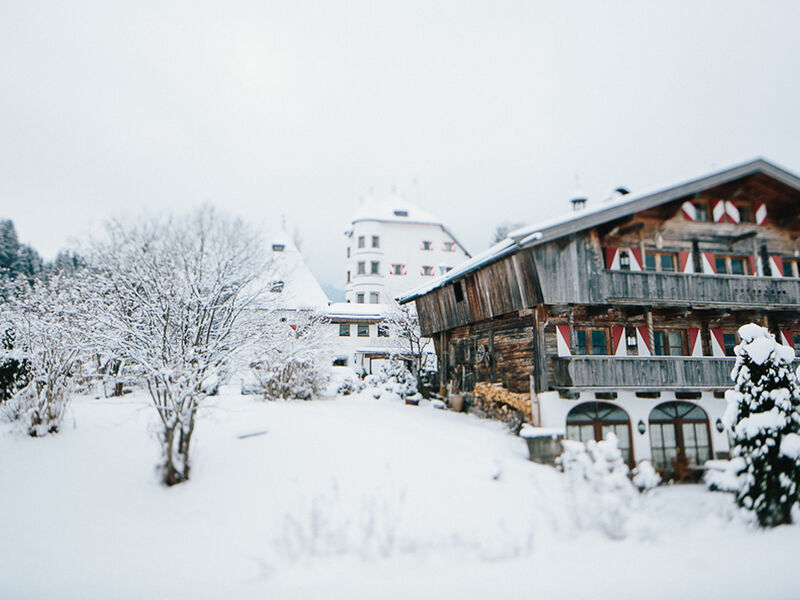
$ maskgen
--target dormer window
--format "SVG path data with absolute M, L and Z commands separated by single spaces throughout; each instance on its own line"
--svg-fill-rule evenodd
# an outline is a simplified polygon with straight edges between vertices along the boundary
M 429 251 L 433 249 L 433 243 L 430 241 L 425 240 L 427 241 L 422 241 L 421 249 L 424 251 Z
M 406 210 L 394 210 L 394 215 L 398 217 L 408 217 L 408 211 Z
M 272 250 L 275 252 L 283 252 L 285 249 L 285 244 L 276 243 L 272 245 Z
M 422 266 L 421 269 L 421 275 L 424 276 L 432 276 L 434 275 L 434 271 L 433 266 Z
M 456 245 L 454 241 L 445 241 L 444 244 L 444 251 L 447 252 L 454 252 L 455 250 L 455 245 Z

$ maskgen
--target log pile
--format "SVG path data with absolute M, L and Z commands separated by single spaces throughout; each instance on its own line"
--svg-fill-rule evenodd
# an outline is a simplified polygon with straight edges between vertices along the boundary
M 507 422 L 514 420 L 529 421 L 531 412 L 530 395 L 511 392 L 498 383 L 479 382 L 474 385 L 473 393 L 474 405 L 487 416 Z

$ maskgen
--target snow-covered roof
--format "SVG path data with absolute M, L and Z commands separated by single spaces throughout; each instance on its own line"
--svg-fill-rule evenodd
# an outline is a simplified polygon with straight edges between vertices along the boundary
M 621 195 L 611 200 L 577 211 L 570 211 L 555 217 L 510 232 L 507 238 L 450 271 L 405 294 L 397 299 L 400 303 L 406 303 L 468 273 L 520 249 L 537 245 L 573 233 L 585 230 L 619 218 L 697 193 L 706 189 L 727 183 L 753 174 L 762 173 L 800 191 L 800 178 L 766 160 L 760 158 L 708 174 L 683 179 L 676 183 L 658 186 L 646 191 Z
M 390 311 L 390 307 L 385 304 L 364 304 L 340 302 L 330 304 L 325 311 L 325 315 L 329 318 L 333 320 L 341 319 L 354 320 L 358 319 L 362 320 L 367 319 L 380 320 L 385 318 Z
M 329 303 L 329 299 L 306 263 L 301 253 L 288 233 L 281 228 L 266 235 L 267 245 L 266 251 L 270 254 L 268 267 L 258 282 L 259 287 L 263 289 L 264 304 L 279 310 L 312 310 L 321 312 L 326 310 Z
M 460 247 L 467 256 L 471 255 L 440 218 L 409 201 L 403 196 L 395 192 L 389 196 L 381 199 L 369 198 L 357 209 L 351 220 L 352 224 L 362 221 L 375 221 L 393 223 L 424 224 L 438 226 Z
M 383 199 L 372 198 L 367 199 L 357 210 L 353 216 L 352 222 L 371 220 L 390 222 L 418 223 L 442 225 L 441 219 L 410 202 L 400 194 L 395 193 Z

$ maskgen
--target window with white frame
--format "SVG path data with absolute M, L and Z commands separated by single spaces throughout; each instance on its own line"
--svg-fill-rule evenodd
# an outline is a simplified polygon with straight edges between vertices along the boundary
M 359 236 L 358 239 L 358 248 L 365 248 L 365 236 Z
M 373 275 L 378 275 L 380 272 L 380 262 L 378 261 L 371 261 L 371 268 L 370 273 Z
M 364 275 L 366 271 L 365 262 L 361 261 L 357 263 L 357 274 L 360 275 Z
M 370 292 L 370 303 L 373 304 L 378 304 L 379 302 L 379 293 L 377 292 Z
M 360 304 L 364 304 L 365 300 L 365 294 L 362 292 L 356 294 L 356 303 Z
M 380 240 L 379 236 L 373 235 L 372 238 L 372 248 L 379 248 L 380 246 Z

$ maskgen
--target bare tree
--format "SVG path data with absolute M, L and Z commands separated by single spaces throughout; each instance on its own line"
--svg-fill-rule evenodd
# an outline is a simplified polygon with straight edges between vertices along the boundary
M 231 219 L 205 207 L 186 215 L 161 219 L 143 219 L 130 224 L 114 220 L 106 225 L 106 241 L 95 243 L 90 262 L 95 278 L 95 311 L 98 321 L 99 338 L 109 354 L 133 365 L 145 382 L 160 419 L 160 440 L 162 451 L 162 479 L 167 486 L 187 480 L 190 473 L 190 447 L 198 404 L 204 396 L 204 381 L 225 376 L 235 353 L 255 335 L 254 321 L 243 317 L 260 292 L 255 283 L 265 266 L 261 239 L 239 219 Z
M 13 332 L 13 350 L 18 361 L 24 365 L 26 386 L 17 390 L 5 408 L 5 415 L 24 424 L 30 436 L 41 437 L 59 430 L 82 366 L 91 354 L 86 327 L 86 304 L 80 277 L 58 274 L 46 280 L 36 280 L 32 284 L 24 281 L 18 285 L 12 297 L 1 308 L 6 331 Z
M 413 306 L 409 304 L 400 305 L 395 303 L 390 308 L 381 326 L 389 327 L 389 339 L 393 341 L 400 355 L 408 361 L 412 375 L 416 378 L 418 388 L 422 393 L 424 389 L 422 379 L 422 374 L 426 366 L 431 344 L 431 340 L 422 336 L 417 312 Z
M 520 222 L 502 221 L 496 228 L 493 234 L 491 245 L 495 244 L 506 239 L 509 233 L 524 226 L 526 224 Z

